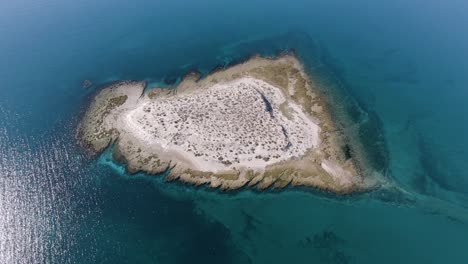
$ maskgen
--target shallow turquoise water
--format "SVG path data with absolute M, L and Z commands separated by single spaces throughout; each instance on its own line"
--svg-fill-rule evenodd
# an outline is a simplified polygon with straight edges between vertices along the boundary
M 3 85 L 0 91 L 0 263 L 285 263 L 466 263 L 468 235 L 468 179 L 465 172 L 468 164 L 467 75 L 468 33 L 465 28 L 468 6 L 461 1 L 351 1 L 242 1 L 224 2 L 214 1 L 155 3 L 143 0 L 127 3 L 123 1 L 51 1 L 0 2 L 0 76 Z M 224 193 L 172 183 L 142 175 L 130 177 L 104 155 L 98 159 L 88 159 L 75 144 L 74 129 L 93 90 L 82 90 L 82 81 L 89 78 L 96 86 L 117 79 L 143 79 L 153 83 L 175 79 L 194 67 L 205 73 L 218 66 L 232 63 L 252 53 L 271 55 L 293 47 L 314 73 L 346 95 L 345 99 L 362 111 L 356 120 L 360 122 L 362 137 L 368 140 L 376 161 L 393 187 L 370 193 L 339 198 L 319 191 L 289 189 L 281 192 L 258 193 L 250 190 L 232 193 Z

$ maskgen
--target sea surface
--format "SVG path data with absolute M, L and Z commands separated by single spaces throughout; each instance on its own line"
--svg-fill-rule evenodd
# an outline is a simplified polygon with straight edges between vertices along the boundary
M 460 0 L 398 0 L 390 1 L 288 0 L 187 1 L 57 0 L 2 0 L 0 7 L 0 263 L 341 263 L 468 263 L 468 26 L 468 2 Z M 354 111 L 354 122 L 386 184 L 378 190 L 362 194 L 339 196 L 316 190 L 288 188 L 284 190 L 222 192 L 175 183 L 164 182 L 161 178 L 142 174 L 127 175 L 123 166 L 114 162 L 109 151 L 96 158 L 89 158 L 75 142 L 75 129 L 92 95 L 106 82 L 125 79 L 147 80 L 150 87 L 176 81 L 189 70 L 196 69 L 206 74 L 217 67 L 226 67 L 253 54 L 273 56 L 293 49 L 331 94 L 339 93 L 345 110 Z M 93 86 L 85 90 L 82 86 L 85 79 L 93 81 Z

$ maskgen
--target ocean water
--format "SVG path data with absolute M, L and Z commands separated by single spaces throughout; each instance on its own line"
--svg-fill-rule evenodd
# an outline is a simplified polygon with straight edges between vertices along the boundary
M 289 1 L 147 1 L 93 1 L 21 0 L 12 2 L 0 1 L 0 232 L 0 263 L 459 263 L 468 263 L 468 117 L 468 29 L 468 4 L 464 1 L 402 1 L 339 0 Z M 343 109 L 352 113 L 359 135 L 366 143 L 374 165 L 385 177 L 386 185 L 373 192 L 342 197 L 316 190 L 300 189 L 224 192 L 163 181 L 159 176 L 129 175 L 105 153 L 97 158 L 88 158 L 75 143 L 75 128 L 92 94 L 107 82 L 122 79 L 143 79 L 154 85 L 175 80 L 191 69 L 197 69 L 204 73 L 236 62 L 252 54 L 274 55 L 293 48 L 329 93 L 341 95 Z M 81 87 L 86 78 L 95 84 L 87 91 Z

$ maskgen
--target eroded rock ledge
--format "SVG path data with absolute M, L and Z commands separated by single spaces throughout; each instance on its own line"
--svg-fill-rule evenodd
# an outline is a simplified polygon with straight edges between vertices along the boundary
M 197 73 L 188 74 L 175 89 L 153 88 L 144 93 L 146 82 L 126 81 L 114 83 L 98 93 L 86 113 L 78 129 L 79 141 L 94 153 L 99 153 L 115 142 L 114 157 L 126 163 L 129 173 L 143 171 L 152 174 L 168 171 L 167 180 L 179 180 L 197 185 L 208 184 L 213 188 L 236 189 L 245 186 L 254 186 L 260 189 L 271 187 L 282 188 L 290 184 L 296 186 L 310 186 L 342 193 L 347 193 L 368 187 L 360 173 L 359 165 L 347 152 L 348 148 L 328 110 L 326 100 L 305 72 L 299 60 L 290 54 L 274 59 L 255 57 L 244 63 L 211 74 L 202 80 Z

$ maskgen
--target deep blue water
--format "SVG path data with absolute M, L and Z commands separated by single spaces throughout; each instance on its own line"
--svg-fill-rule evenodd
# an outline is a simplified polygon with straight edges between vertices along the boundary
M 206 1 L 93 1 L 21 0 L 13 2 L 0 1 L 0 212 L 0 263 L 361 263 L 468 263 L 468 225 L 468 109 L 465 105 L 468 101 L 468 5 L 463 1 L 372 1 L 368 0 L 348 1 Z M 143 175 L 129 176 L 105 154 L 97 159 L 88 159 L 75 143 L 74 130 L 90 95 L 103 83 L 121 79 L 142 79 L 154 83 L 175 80 L 194 67 L 205 74 L 217 67 L 228 65 L 255 53 L 274 55 L 293 48 L 330 93 L 339 93 L 346 111 L 350 111 L 359 127 L 359 136 L 365 141 L 374 164 L 385 176 L 389 184 L 375 192 L 343 197 L 304 189 L 264 193 L 248 191 L 226 193 L 172 183 Z M 95 85 L 89 90 L 81 89 L 84 79 L 91 79 Z

